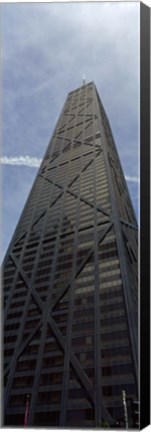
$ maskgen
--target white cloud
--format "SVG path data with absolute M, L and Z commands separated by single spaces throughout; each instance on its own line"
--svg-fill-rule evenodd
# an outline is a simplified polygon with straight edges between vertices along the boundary
M 138 177 L 134 176 L 127 176 L 126 174 L 125 179 L 130 182 L 139 183 L 139 181 L 140 181 Z
M 0 160 L 1 163 L 7 165 L 14 165 L 18 166 L 22 165 L 30 167 L 39 167 L 42 160 L 37 158 L 37 157 L 24 156 L 14 157 L 9 156 L 11 157 L 3 156 L 5 157 L 1 157 Z

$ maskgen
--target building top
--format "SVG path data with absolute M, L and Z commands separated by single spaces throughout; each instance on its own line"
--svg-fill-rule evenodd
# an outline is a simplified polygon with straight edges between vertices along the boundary
M 82 88 L 80 87 L 86 86 L 84 87 L 92 85 L 95 86 L 94 82 L 92 81 L 86 84 L 82 84 L 81 86 L 70 92 L 69 91 L 69 95 L 76 92 L 77 91 L 78 91 Z

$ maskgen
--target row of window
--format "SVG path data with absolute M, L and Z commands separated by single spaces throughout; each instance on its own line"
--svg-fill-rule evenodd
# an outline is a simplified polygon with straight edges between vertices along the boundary
M 92 324 L 93 317 L 94 316 L 89 314 L 87 317 L 79 316 L 76 319 L 76 324 L 73 325 L 73 330 L 78 330 L 82 329 L 89 327 L 89 328 L 93 327 L 94 324 Z M 105 318 L 100 318 L 100 322 L 101 326 L 111 326 L 115 324 L 124 323 L 125 323 L 125 316 L 123 313 L 123 315 L 111 317 L 112 316 Z M 63 321 L 62 316 L 58 322 L 62 322 Z
M 117 311 L 122 309 L 123 307 L 123 298 L 115 298 L 115 301 L 114 298 L 114 293 L 113 296 L 113 301 L 110 297 L 107 292 L 107 296 L 106 297 L 108 300 L 102 302 L 102 300 L 100 300 L 100 309 L 101 315 L 106 312 L 114 311 L 115 310 Z M 93 285 L 91 286 L 82 288 L 78 288 L 75 290 L 75 294 L 77 295 L 83 293 L 84 292 L 88 293 L 94 291 L 94 287 Z M 10 320 L 8 319 L 18 318 L 22 316 L 23 311 L 20 310 L 21 305 L 20 307 L 19 305 L 19 311 L 17 311 L 13 313 L 9 313 L 7 319 Z M 66 308 L 66 305 L 60 304 L 60 308 Z M 24 302 L 22 302 L 22 307 L 24 306 Z M 42 287 L 42 292 L 45 292 L 43 288 Z M 62 285 L 62 283 L 60 283 L 60 288 Z M 29 323 L 27 324 L 33 326 L 31 325 L 33 324 Z M 33 313 L 29 311 L 29 313 L 33 314 Z M 103 292 L 103 297 L 104 295 L 104 293 Z M 104 301 L 105 299 L 105 297 L 104 297 Z M 14 307 L 16 306 L 17 307 L 15 304 Z

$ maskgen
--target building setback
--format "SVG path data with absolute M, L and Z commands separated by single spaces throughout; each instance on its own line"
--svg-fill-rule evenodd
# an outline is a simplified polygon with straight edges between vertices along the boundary
M 135 427 L 129 407 L 129 400 L 138 400 L 137 387 L 138 380 L 137 361 L 138 357 L 137 348 L 137 293 L 138 287 L 137 254 L 138 233 L 136 219 L 109 123 L 94 83 L 91 82 L 69 93 L 53 135 L 9 247 L 4 262 L 4 301 L 5 305 L 4 320 L 4 426 L 22 426 L 25 421 L 28 426 L 92 427 L 101 426 L 106 423 L 111 427 L 117 420 L 123 429 L 125 425 L 122 395 L 122 391 L 126 391 L 129 427 Z

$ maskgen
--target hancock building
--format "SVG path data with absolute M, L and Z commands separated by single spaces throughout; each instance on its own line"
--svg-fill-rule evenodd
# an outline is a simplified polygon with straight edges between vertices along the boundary
M 137 290 L 138 286 L 137 255 L 138 232 L 136 219 L 108 120 L 94 83 L 91 82 L 69 93 L 53 135 L 46 152 L 4 260 L 4 301 L 5 305 L 4 322 L 4 425 L 17 426 L 25 425 L 35 427 L 100 427 L 106 425 L 113 426 L 117 420 L 123 429 L 125 422 L 125 416 L 123 400 L 123 390 L 126 394 L 129 427 L 134 427 L 133 421 L 129 408 L 129 401 L 138 399 L 137 343 Z

